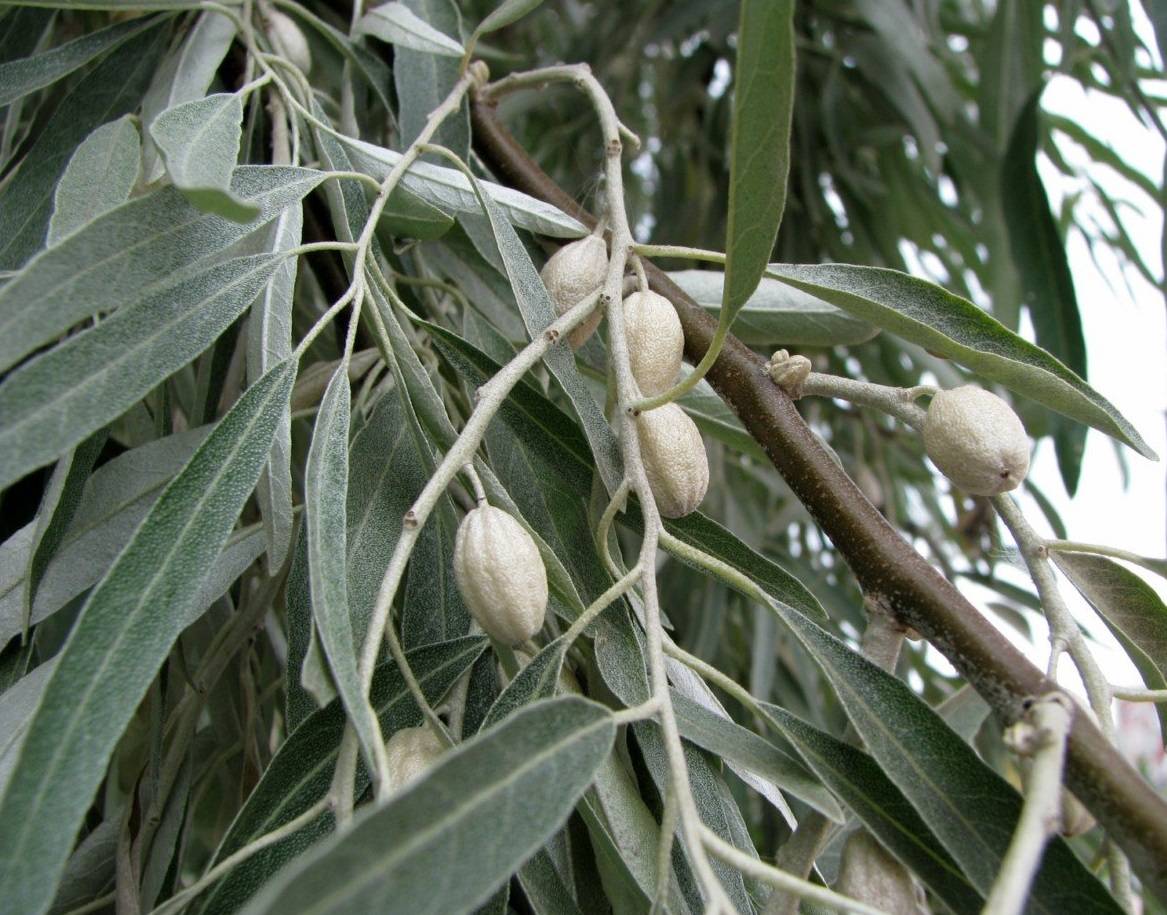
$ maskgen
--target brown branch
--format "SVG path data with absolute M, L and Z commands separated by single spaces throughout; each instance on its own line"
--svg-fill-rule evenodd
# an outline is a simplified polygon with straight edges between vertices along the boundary
M 904 625 L 913 628 L 937 647 L 986 700 L 1006 726 L 1020 717 L 1025 699 L 1049 693 L 1057 688 L 984 618 L 976 608 L 897 533 L 825 451 L 784 392 L 764 372 L 765 361 L 731 334 L 707 378 L 766 452 L 771 461 L 851 567 L 866 595 L 890 606 Z M 1067 783 L 1127 853 L 1140 877 L 1155 893 L 1167 899 L 1167 805 L 1084 715 L 1075 715 L 1067 752 Z M 498 119 L 493 104 L 476 99 L 471 106 L 475 150 L 502 181 L 551 203 L 592 227 L 596 220 L 542 171 Z M 674 304 L 683 325 L 687 358 L 696 364 L 707 349 L 716 322 L 658 268 L 646 263 L 650 286 Z

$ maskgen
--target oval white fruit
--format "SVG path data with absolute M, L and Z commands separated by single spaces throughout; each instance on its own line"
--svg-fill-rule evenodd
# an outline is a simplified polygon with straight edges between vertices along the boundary
M 701 435 L 695 424 L 678 405 L 670 403 L 662 407 L 642 413 L 637 420 L 641 455 L 652 492 L 662 516 L 673 518 L 683 517 L 697 508 L 707 491 L 709 479 L 708 461 Z
M 1029 465 L 1030 441 L 1018 416 L 1004 400 L 979 387 L 969 385 L 938 392 L 931 400 L 923 426 L 925 450 L 932 461 L 957 487 L 973 495 L 991 496 L 1015 489 L 1025 478 Z
M 633 293 L 623 300 L 625 329 L 631 369 L 642 393 L 647 396 L 658 394 L 672 386 L 680 370 L 684 347 L 684 334 L 678 315 L 669 300 L 652 291 Z
M 306 37 L 295 21 L 287 15 L 277 10 L 268 10 L 265 15 L 268 36 L 276 52 L 290 62 L 306 75 L 310 72 L 312 62 L 310 50 Z
M 386 752 L 391 779 L 390 790 L 400 790 L 423 774 L 446 749 L 445 744 L 429 726 L 424 726 L 402 728 L 395 732 L 386 743 Z
M 526 530 L 506 511 L 484 504 L 467 514 L 457 531 L 454 555 L 454 574 L 459 591 L 471 614 L 486 633 L 504 644 L 512 646 L 531 638 L 543 625 L 548 597 L 546 573 L 538 548 Z
M 588 236 L 563 246 L 553 254 L 544 266 L 540 274 L 557 313 L 561 315 L 602 286 L 606 278 L 608 263 L 607 247 L 603 239 L 596 236 Z M 602 319 L 603 313 L 597 304 L 597 309 L 568 335 L 568 340 L 573 349 L 578 349 L 592 334 Z

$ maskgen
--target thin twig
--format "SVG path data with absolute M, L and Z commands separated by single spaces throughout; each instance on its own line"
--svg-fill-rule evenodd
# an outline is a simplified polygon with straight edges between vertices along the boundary
M 1035 700 L 1026 718 L 1012 726 L 1006 739 L 1026 755 L 1032 755 L 1032 763 L 1026 782 L 1024 804 L 1010 843 L 983 910 L 983 915 L 1016 915 L 1024 909 L 1032 882 L 1042 858 L 1046 843 L 1058 832 L 1061 818 L 1062 778 L 1066 740 L 1073 714 L 1073 703 L 1065 694 L 1055 692 Z

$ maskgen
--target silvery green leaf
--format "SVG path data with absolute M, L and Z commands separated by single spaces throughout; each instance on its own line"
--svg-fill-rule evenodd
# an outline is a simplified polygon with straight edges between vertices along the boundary
M 363 637 L 355 643 L 347 592 L 347 526 L 346 497 L 349 481 L 349 443 L 351 396 L 346 367 L 342 365 L 335 372 L 321 402 L 305 467 L 305 504 L 310 588 L 315 629 L 328 662 L 334 683 L 361 742 L 368 764 L 372 765 L 380 734 L 361 684 L 357 659 L 364 642 Z
M 101 215 L 126 202 L 138 178 L 141 159 L 141 146 L 137 127 L 131 115 L 125 115 L 96 129 L 78 146 L 58 184 L 54 196 L 54 207 L 48 230 L 47 245 L 53 246 L 66 236 L 83 227 Z
M 477 37 L 502 28 L 521 18 L 540 6 L 543 0 L 504 0 L 486 16 L 475 30 L 474 34 Z
M 109 887 L 113 886 L 116 876 L 116 863 L 120 824 L 117 820 L 104 820 L 80 842 L 68 861 L 49 915 L 66 915 L 102 896 Z
M 147 18 L 139 18 L 117 23 L 84 35 L 44 52 L 10 61 L 0 65 L 0 108 L 32 92 L 50 85 L 124 42 L 145 28 L 155 25 L 157 21 Z
M 71 338 L 10 374 L 0 387 L 0 413 L 6 417 L 0 433 L 0 489 L 53 459 L 117 416 L 209 346 L 256 297 L 273 273 L 279 259 L 263 255 L 235 259 L 181 275 L 170 286 L 115 314 L 92 329 Z
M 41 698 L 46 684 L 57 664 L 57 658 L 52 658 L 30 671 L 0 695 L 0 794 L 2 794 L 15 763 L 29 723 Z
M 247 373 L 253 382 L 292 353 L 292 320 L 293 298 L 299 258 L 286 256 L 281 262 L 264 290 L 251 307 L 248 326 Z M 267 538 L 268 567 L 272 570 L 282 567 L 290 547 L 293 520 L 291 462 L 291 412 L 294 408 L 291 403 L 277 430 L 271 456 L 257 487 L 257 496 Z M 299 245 L 302 237 L 303 206 L 297 202 L 284 210 L 268 229 L 265 249 L 275 253 L 285 252 Z
M 439 106 L 454 88 L 461 75 L 460 60 L 463 50 L 456 39 L 461 35 L 461 16 L 455 0 L 405 0 L 405 2 L 377 7 L 368 16 L 373 16 L 390 6 L 396 6 L 408 13 L 457 50 L 451 56 L 443 56 L 410 46 L 400 45 L 394 50 L 394 81 L 398 100 L 399 144 L 403 149 L 420 135 L 432 111 Z M 470 134 L 468 106 L 464 99 L 458 111 L 440 123 L 431 143 L 447 147 L 464 160 L 469 158 Z
M 294 819 L 328 793 L 347 719 L 339 699 L 309 715 L 289 736 L 276 753 L 228 829 L 214 857 L 215 864 L 256 839 Z M 207 912 L 226 913 L 237 912 L 278 869 L 333 829 L 332 816 L 325 814 L 299 831 L 239 864 L 193 903 L 189 911 L 194 915 Z M 406 651 L 406 657 L 428 702 L 436 706 L 455 683 L 483 653 L 489 642 L 484 636 L 471 636 Z M 389 660 L 376 668 L 369 696 L 385 734 L 420 724 L 424 720 L 395 664 Z M 368 788 L 369 776 L 362 767 L 357 774 L 355 789 L 359 793 Z
M 996 879 L 1022 805 L 1021 796 L 903 682 L 867 660 L 800 613 L 775 602 L 773 609 L 814 657 L 836 692 L 858 734 L 887 777 L 908 799 L 978 892 L 987 895 Z M 1077 858 L 1060 836 L 1049 842 L 1028 901 L 1033 912 L 1095 911 L 1117 913 L 1121 911 L 1105 888 Z
M 100 579 L 166 485 L 203 440 L 210 429 L 203 427 L 156 440 L 127 452 L 102 465 L 86 481 L 78 508 L 42 578 L 32 606 L 31 622 L 36 623 L 56 611 Z M 31 522 L 0 545 L 0 646 L 5 644 L 20 631 L 21 596 L 25 587 L 37 522 Z
M 392 1 L 374 7 L 358 22 L 357 29 L 359 33 L 373 36 L 386 42 L 429 54 L 460 57 L 465 53 L 462 45 L 434 27 L 414 13 L 404 2 Z
M 24 582 L 22 616 L 22 628 L 25 633 L 31 620 L 32 608 L 47 566 L 61 545 L 67 530 L 79 506 L 86 481 L 106 441 L 106 430 L 99 430 L 58 461 L 45 489 L 39 509 Z
M 212 84 L 216 73 L 235 37 L 236 27 L 231 18 L 209 9 L 197 19 L 179 46 L 166 57 L 158 68 L 144 98 L 142 108 L 142 122 L 147 129 L 147 134 L 156 117 L 164 111 L 180 104 L 203 98 Z M 152 183 L 162 176 L 164 167 L 158 152 L 150 142 L 146 142 L 143 149 L 144 175 L 146 183 Z
M 261 210 L 253 203 L 243 201 L 231 191 L 231 179 L 239 157 L 243 112 L 242 100 L 238 94 L 222 93 L 178 105 L 159 114 L 148 128 L 165 161 L 167 171 L 175 185 L 201 210 L 219 214 L 239 222 L 251 222 Z
M 840 264 L 808 265 L 770 264 L 767 275 L 803 291 L 822 298 L 859 317 L 954 361 L 1062 414 L 1105 432 L 1144 456 L 1155 459 L 1156 454 L 1114 406 L 1056 358 L 1013 333 L 975 305 L 935 284 L 891 269 Z
M 733 323 L 733 333 L 744 342 L 753 345 L 798 345 L 823 346 L 857 344 L 870 339 L 880 333 L 878 328 L 821 299 L 772 279 L 763 278 L 738 313 Z M 697 269 L 670 271 L 668 276 L 700 305 L 716 317 L 720 312 L 725 274 L 720 271 Z
M 0 371 L 12 367 L 19 359 L 91 315 L 141 302 L 146 296 L 171 283 L 177 272 L 225 249 L 254 228 L 197 210 L 174 188 L 164 188 L 146 196 L 128 201 L 34 258 L 0 290 Z M 298 201 L 325 178 L 323 173 L 306 169 L 272 166 L 244 166 L 235 170 L 233 192 L 261 208 L 258 223 L 273 218 L 290 204 Z
M 487 181 L 480 181 L 485 193 L 502 208 L 508 219 L 521 228 L 550 237 L 577 238 L 588 233 L 583 225 L 557 208 L 538 199 L 502 185 Z M 447 211 L 481 213 L 481 207 L 467 177 L 459 170 L 426 162 L 415 162 L 402 178 L 401 184 L 436 207 Z M 401 157 L 400 153 L 363 141 L 347 137 L 342 141 L 348 149 L 354 167 L 382 181 Z
M 384 805 L 360 817 L 346 833 L 326 840 L 273 880 L 245 910 L 252 915 L 268 912 L 293 913 L 336 910 L 402 913 L 467 911 L 486 900 L 564 822 L 611 748 L 617 730 L 606 708 L 573 696 L 532 704 L 497 727 L 446 752 L 426 774 Z M 436 871 L 444 875 L 439 882 L 431 877 Z
M 82 609 L 30 723 L 20 755 L 0 801 L 0 881 L 6 888 L 6 904 L 21 912 L 38 913 L 48 908 L 80 822 L 98 787 L 117 742 L 178 635 L 195 618 L 198 589 L 229 534 L 262 469 L 283 404 L 290 394 L 295 366 L 285 362 L 245 392 L 170 485 Z
M 160 26 L 155 25 L 140 32 L 120 45 L 73 85 L 71 89 L 60 101 L 12 176 L 0 190 L 0 270 L 20 269 L 43 246 L 52 211 L 54 190 L 75 148 L 97 127 L 137 108 L 163 44 Z

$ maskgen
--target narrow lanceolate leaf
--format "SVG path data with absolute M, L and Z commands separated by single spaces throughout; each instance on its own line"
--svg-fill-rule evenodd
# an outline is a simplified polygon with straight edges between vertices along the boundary
M 237 94 L 224 93 L 181 104 L 159 114 L 150 126 L 150 134 L 163 155 L 168 173 L 176 186 L 201 210 L 219 214 L 239 222 L 250 222 L 260 213 L 255 203 L 243 201 L 231 191 L 231 178 L 239 156 L 243 111 L 242 98 Z
M 232 260 L 186 274 L 166 288 L 67 341 L 12 373 L 0 387 L 0 414 L 6 418 L 0 433 L 0 489 L 52 460 L 113 419 L 209 346 L 248 306 L 270 278 L 279 260 L 266 255 Z
M 1076 294 L 1064 243 L 1059 233 L 1037 165 L 1041 88 L 1026 103 L 1018 116 L 1001 168 L 1001 206 L 1008 233 L 1010 247 L 1018 272 L 1025 304 L 1032 319 L 1037 343 L 1083 379 L 1087 377 L 1087 356 Z M 1054 427 L 1054 439 L 1060 472 L 1068 493 L 1073 495 L 1077 487 L 1085 444 L 1086 428 L 1059 418 Z
M 1100 615 L 1120 643 L 1150 689 L 1167 689 L 1167 607 L 1154 589 L 1138 575 L 1105 557 L 1079 553 L 1053 552 L 1053 560 Z M 1156 703 L 1163 733 L 1167 733 L 1167 704 Z
M 292 353 L 292 319 L 293 297 L 299 258 L 285 256 L 260 296 L 251 307 L 248 328 L 247 370 L 252 382 Z M 281 420 L 273 442 L 272 454 L 257 487 L 257 497 L 267 539 L 268 567 L 274 570 L 282 566 L 290 548 L 293 519 L 291 464 L 291 404 Z M 285 253 L 301 243 L 304 207 L 298 202 L 285 209 L 268 230 L 268 244 L 264 247 L 274 253 Z
M 496 8 L 483 19 L 474 32 L 475 38 L 483 35 L 502 28 L 520 19 L 541 5 L 544 0 L 504 0 Z
M 878 328 L 823 300 L 774 280 L 764 278 L 736 314 L 733 326 L 734 335 L 748 344 L 769 345 L 775 344 L 827 346 L 861 343 L 879 334 Z M 669 272 L 669 277 L 705 309 L 715 316 L 719 315 L 724 292 L 724 273 L 712 270 L 689 269 Z
M 557 208 L 538 199 L 502 185 L 483 180 L 480 185 L 489 197 L 499 205 L 514 225 L 539 234 L 555 237 L 576 238 L 587 234 L 587 229 L 580 223 Z M 470 182 L 460 170 L 417 161 L 402 178 L 401 184 L 418 196 L 442 210 L 476 213 L 482 210 Z M 349 152 L 354 167 L 380 180 L 384 179 L 401 157 L 400 153 L 367 142 L 345 137 L 342 141 Z
M 1055 357 L 1013 333 L 975 305 L 937 285 L 891 269 L 840 264 L 816 265 L 771 264 L 767 275 L 816 296 L 935 353 L 958 362 L 986 378 L 999 383 L 1062 414 L 1104 432 L 1153 460 L 1156 454 L 1113 405 Z
M 374 8 L 359 21 L 357 28 L 360 33 L 375 36 L 383 41 L 424 53 L 455 57 L 461 57 L 464 52 L 462 45 L 434 27 L 418 16 L 404 3 L 392 0 Z
M 106 440 L 105 430 L 100 430 L 62 458 L 54 469 L 40 506 L 24 584 L 23 609 L 23 624 L 26 632 L 38 589 L 47 567 L 64 540 L 68 529 L 81 503 L 86 481 Z
M 0 805 L 0 884 L 6 887 L 6 903 L 16 911 L 38 913 L 47 908 L 76 833 L 118 740 L 179 633 L 191 622 L 201 582 L 223 546 L 262 469 L 281 410 L 294 381 L 294 365 L 286 362 L 247 391 L 171 484 L 81 611 L 41 700 Z
M 612 748 L 616 727 L 607 709 L 580 698 L 566 697 L 533 704 L 497 727 L 446 753 L 426 775 L 386 805 L 361 818 L 346 834 L 324 843 L 281 876 L 246 910 L 250 913 L 281 912 L 370 911 L 400 913 L 468 911 L 488 898 L 565 820 Z
M 147 134 L 155 118 L 164 111 L 181 104 L 203 98 L 211 85 L 218 69 L 235 38 L 236 26 L 231 18 L 219 12 L 208 10 L 201 15 L 190 28 L 179 46 L 173 49 L 159 65 L 143 100 L 141 118 Z M 152 142 L 145 142 L 143 152 L 145 183 L 152 183 L 163 175 L 164 169 L 160 154 Z
M 903 682 L 862 657 L 810 620 L 778 604 L 773 607 L 819 663 L 869 752 L 914 807 L 976 889 L 986 895 L 996 879 L 1022 806 L 1021 796 Z M 1037 913 L 1093 912 L 1117 914 L 1120 910 L 1105 888 L 1080 862 L 1062 839 L 1056 838 L 1048 845 L 1030 896 L 1030 911 Z
M 210 430 L 206 427 L 159 439 L 115 457 L 97 469 L 87 481 L 74 516 L 41 577 L 31 607 L 31 623 L 38 623 L 99 581 L 170 480 L 187 461 Z M 21 628 L 21 606 L 37 532 L 35 520 L 11 536 L 0 548 L 0 646 L 5 645 Z
M 399 44 L 394 51 L 394 80 L 398 101 L 397 111 L 401 148 L 411 143 L 422 133 L 431 111 L 439 106 L 454 88 L 462 73 L 458 58 L 464 53 L 457 40 L 461 35 L 461 16 L 457 3 L 452 0 L 405 0 L 393 5 L 403 9 L 451 45 L 458 45 L 458 53 L 445 56 Z M 464 99 L 458 111 L 443 121 L 431 142 L 448 148 L 464 159 L 468 159 L 470 135 L 468 105 Z M 375 15 L 386 7 L 375 8 L 370 16 Z
M 537 656 L 518 672 L 492 705 L 481 726 L 481 730 L 485 731 L 503 720 L 523 706 L 536 700 L 554 695 L 567 648 L 566 642 L 560 637 L 541 650 Z
M 797 759 L 792 757 L 762 737 L 681 695 L 674 693 L 673 701 L 681 736 L 693 743 L 726 760 L 762 777 L 786 790 L 837 823 L 843 824 L 846 818 L 839 804 L 818 779 Z
M 54 206 L 47 237 L 47 244 L 51 246 L 101 215 L 126 202 L 138 179 L 141 159 L 141 150 L 138 130 L 131 115 L 126 116 L 99 127 L 77 148 L 58 184 L 54 196 Z
M 726 327 L 754 292 L 771 256 L 785 205 L 787 179 L 790 163 L 790 135 L 794 93 L 795 66 L 793 0 L 742 0 L 740 14 L 734 84 L 729 201 L 727 221 L 725 283 L 722 300 L 721 323 Z
M 779 707 L 763 704 L 765 713 L 775 727 L 789 739 L 811 768 L 854 812 L 888 850 L 909 868 L 955 913 L 972 915 L 982 910 L 983 898 L 963 875 L 959 867 L 900 790 L 889 780 L 875 760 L 861 750 L 820 731 Z
M 50 85 L 124 42 L 144 29 L 156 24 L 155 20 L 148 18 L 139 18 L 115 24 L 85 35 L 45 52 L 0 64 L 0 108 L 28 94 Z
M 218 863 L 250 842 L 296 818 L 328 793 L 347 717 L 339 699 L 307 717 L 282 744 L 234 820 L 212 861 Z M 193 915 L 203 912 L 226 913 L 237 911 L 281 866 L 333 829 L 332 816 L 323 814 L 318 820 L 242 863 L 195 901 L 190 910 Z M 473 636 L 427 646 L 405 653 L 427 701 L 436 706 L 454 684 L 482 654 L 489 643 L 485 637 Z M 394 662 L 389 661 L 376 668 L 369 697 L 385 734 L 420 724 L 423 718 Z M 361 794 L 369 784 L 367 771 L 359 768 L 354 790 Z
M 188 203 L 174 188 L 165 188 L 121 205 L 33 259 L 0 290 L 0 372 L 90 315 L 139 302 L 147 295 L 172 282 L 175 273 L 226 248 L 251 230 L 247 226 L 201 211 Z M 325 177 L 320 171 L 276 166 L 243 166 L 234 172 L 233 191 L 261 208 L 259 220 L 266 221 L 306 195 Z
M 346 503 L 349 475 L 350 390 L 346 366 L 342 364 L 335 373 L 326 391 L 319 410 L 305 469 L 305 507 L 308 538 L 309 575 L 315 624 L 331 669 L 333 681 L 364 748 L 367 761 L 372 766 L 380 734 L 360 682 L 347 596 L 346 542 Z
M 137 108 L 164 43 L 160 27 L 155 25 L 138 33 L 115 49 L 74 85 L 57 106 L 14 174 L 0 190 L 0 269 L 19 269 L 43 246 L 52 210 L 54 189 L 76 146 L 97 127 Z
M 521 240 L 499 206 L 481 191 L 480 183 L 474 179 L 482 205 L 485 209 L 491 236 L 500 256 L 529 336 L 535 340 L 557 317 L 548 293 Z M 560 345 L 549 348 L 543 360 L 571 401 L 588 441 L 598 474 L 608 492 L 615 492 L 623 476 L 622 463 L 617 442 L 594 397 L 583 382 L 570 347 Z M 463 224 L 472 232 L 482 225 L 482 221 L 468 220 Z
M 2 792 L 13 769 L 27 728 L 34 715 L 49 678 L 56 666 L 57 660 L 53 658 L 28 673 L 0 695 L 0 792 Z

